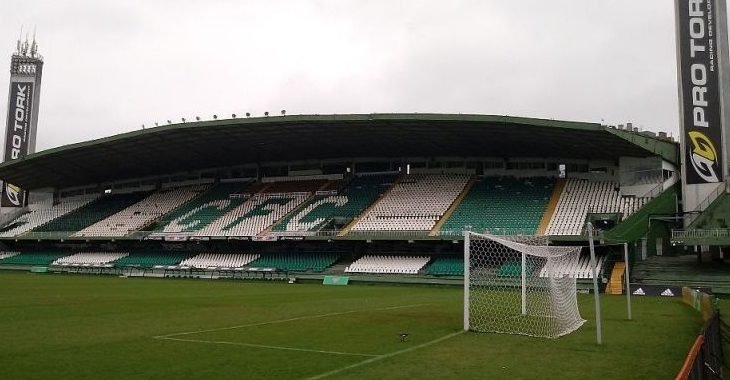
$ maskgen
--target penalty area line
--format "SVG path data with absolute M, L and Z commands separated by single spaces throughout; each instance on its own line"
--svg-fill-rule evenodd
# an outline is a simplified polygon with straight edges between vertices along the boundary
M 183 342 L 208 344 L 231 345 L 242 346 L 246 347 L 279 350 L 305 352 L 327 354 L 335 355 L 352 356 L 375 357 L 380 356 L 375 354 L 353 353 L 349 352 L 331 351 L 301 348 L 265 345 L 239 342 L 219 341 L 214 341 L 191 339 L 167 337 L 155 337 L 155 339 Z
M 186 335 L 190 335 L 209 332 L 223 331 L 228 330 L 251 327 L 283 323 L 295 321 L 321 318 L 364 312 L 392 310 L 424 306 L 429 304 L 412 304 L 410 305 L 406 305 L 386 307 L 371 309 L 352 310 L 340 312 L 336 312 L 316 315 L 303 316 L 271 321 L 266 321 L 240 325 L 202 330 L 182 332 L 155 336 L 151 338 L 158 339 L 167 338 Z
M 423 348 L 446 340 L 462 334 L 465 332 L 463 330 L 458 332 L 452 333 L 425 343 L 387 354 L 381 355 L 356 363 L 330 371 L 311 377 L 307 378 L 307 380 L 316 380 L 328 377 L 358 367 L 370 364 L 381 360 L 386 359 Z

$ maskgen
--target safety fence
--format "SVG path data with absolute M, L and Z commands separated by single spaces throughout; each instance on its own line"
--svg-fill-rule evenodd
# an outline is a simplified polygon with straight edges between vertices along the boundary
M 693 343 L 680 371 L 676 376 L 676 380 L 707 380 L 724 379 L 723 354 L 723 343 L 725 327 L 720 317 L 720 313 L 716 306 L 716 301 L 714 297 L 703 292 L 685 287 L 683 291 L 683 301 L 702 313 L 705 323 L 700 333 Z

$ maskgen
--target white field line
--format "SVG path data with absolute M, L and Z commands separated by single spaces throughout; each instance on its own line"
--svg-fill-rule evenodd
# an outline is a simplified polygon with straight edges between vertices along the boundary
M 155 337 L 156 339 L 195 343 L 214 344 L 233 345 L 258 348 L 305 352 L 319 353 L 336 355 L 355 356 L 376 357 L 379 355 L 372 354 L 356 353 L 333 351 L 328 351 L 300 348 L 264 345 L 238 342 L 218 341 L 214 341 L 190 339 L 166 337 Z
M 460 331 L 421 344 L 387 354 L 381 355 L 356 363 L 349 365 L 330 371 L 305 379 L 307 380 L 316 380 L 328 377 L 358 367 L 365 365 L 406 353 L 426 347 L 462 334 L 465 331 Z
M 183 332 L 154 336 L 153 338 L 157 339 L 166 338 L 185 335 L 189 335 L 208 332 L 212 332 L 259 326 L 266 325 L 283 323 L 295 321 L 321 318 L 356 313 L 363 312 L 376 311 L 391 310 L 424 306 L 428 304 L 412 304 L 410 305 L 406 305 L 369 309 L 353 310 L 315 315 L 295 317 L 291 318 L 271 321 L 266 321 L 247 324 L 210 329 Z

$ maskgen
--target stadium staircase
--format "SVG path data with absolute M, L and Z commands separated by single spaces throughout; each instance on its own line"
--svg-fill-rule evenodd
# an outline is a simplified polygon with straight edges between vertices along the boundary
M 722 194 L 706 208 L 690 225 L 687 229 L 726 229 L 730 228 L 730 194 Z
M 553 190 L 537 230 L 537 235 L 544 235 L 546 232 L 549 224 L 557 208 L 560 197 L 565 187 L 566 182 L 565 178 L 558 178 L 554 185 Z
M 730 294 L 730 264 L 718 262 L 706 262 L 698 263 L 696 255 L 684 255 L 682 256 L 651 256 L 647 260 L 635 262 L 632 274 L 632 282 L 650 285 L 681 286 L 711 287 L 713 293 Z
M 442 227 L 447 221 L 451 217 L 452 213 L 456 210 L 470 191 L 475 182 L 475 178 L 471 177 L 465 187 L 446 212 L 445 212 L 429 234 L 429 236 L 438 236 Z
M 625 269 L 625 262 L 616 262 L 613 267 L 609 281 L 605 289 L 605 293 L 615 295 L 619 295 L 623 294 L 623 288 Z

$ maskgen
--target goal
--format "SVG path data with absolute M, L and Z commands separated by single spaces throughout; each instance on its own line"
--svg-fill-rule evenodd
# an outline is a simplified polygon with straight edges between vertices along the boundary
M 585 322 L 580 315 L 577 304 L 576 278 L 569 274 L 569 265 L 578 261 L 581 247 L 559 246 L 548 246 L 546 236 L 497 236 L 466 231 L 464 246 L 464 329 L 469 331 L 502 333 L 554 338 L 573 332 Z

